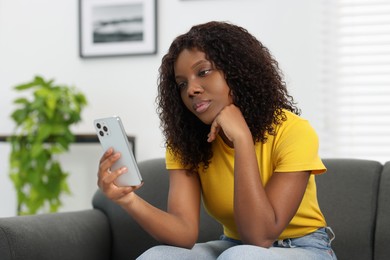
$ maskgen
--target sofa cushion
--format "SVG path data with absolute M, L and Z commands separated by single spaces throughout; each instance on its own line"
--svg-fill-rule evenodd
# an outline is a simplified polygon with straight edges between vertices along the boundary
M 5 260 L 11 259 L 14 260 L 66 260 L 70 259 L 75 260 L 83 260 L 87 259 L 102 260 L 109 259 L 111 238 L 107 219 L 101 211 L 95 210 L 85 210 L 83 211 L 23 216 L 5 218 L 1 218 L 0 233 L 0 259 Z
M 332 245 L 336 254 L 339 259 L 346 259 L 363 260 L 372 259 L 373 255 L 373 244 L 377 196 L 381 171 L 383 167 L 379 162 L 367 160 L 349 159 L 325 159 L 324 163 L 328 170 L 325 174 L 316 177 L 319 204 L 329 225 L 335 233 L 336 237 Z
M 93 206 L 105 212 L 109 219 L 112 235 L 112 260 L 125 260 L 134 259 L 149 248 L 159 243 L 149 235 L 119 206 L 106 198 L 104 194 L 98 190 L 95 194 L 93 201 Z M 143 161 L 138 164 L 142 176 L 145 183 L 136 193 L 145 200 L 155 206 L 166 211 L 169 183 L 169 174 L 165 167 L 165 160 L 161 158 Z M 222 228 L 212 218 L 207 215 L 202 206 L 201 211 L 201 224 L 199 238 L 198 242 L 207 241 L 213 239 L 217 239 L 222 233 Z
M 390 162 L 387 162 L 384 167 L 381 177 L 381 181 L 379 189 L 378 206 L 377 214 L 376 233 L 375 240 L 374 255 L 376 260 L 385 260 L 389 259 L 390 253 L 390 217 Z

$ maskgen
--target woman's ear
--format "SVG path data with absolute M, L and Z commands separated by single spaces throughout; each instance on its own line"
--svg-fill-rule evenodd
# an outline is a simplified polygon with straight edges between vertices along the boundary
M 230 89 L 228 94 L 232 104 L 235 104 L 235 99 L 234 98 L 233 91 L 234 90 Z
M 233 91 L 229 86 L 229 96 L 233 98 L 234 98 Z

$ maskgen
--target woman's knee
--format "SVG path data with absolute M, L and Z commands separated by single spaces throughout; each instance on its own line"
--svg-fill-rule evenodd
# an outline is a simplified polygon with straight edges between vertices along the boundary
M 224 251 L 218 258 L 218 260 L 223 260 L 244 259 L 268 259 L 267 257 L 271 255 L 269 249 L 255 246 L 247 245 L 239 245 L 230 248 Z M 263 258 L 259 258 L 260 255 Z
M 216 259 L 214 258 L 210 258 L 210 256 L 198 248 L 196 247 L 193 249 L 189 249 L 178 247 L 165 245 L 156 246 L 151 248 L 146 251 L 140 256 L 136 260 L 152 260 L 156 259 L 161 260 L 186 260 L 201 259 L 199 260 L 208 259 Z
M 152 259 L 160 254 L 163 246 L 155 246 L 150 248 L 140 255 L 137 259 L 140 260 Z
M 151 248 L 146 251 L 136 259 L 139 260 L 144 260 L 157 259 L 162 260 L 167 259 L 188 259 L 188 254 L 190 254 L 190 250 L 178 247 L 163 245 L 159 245 Z

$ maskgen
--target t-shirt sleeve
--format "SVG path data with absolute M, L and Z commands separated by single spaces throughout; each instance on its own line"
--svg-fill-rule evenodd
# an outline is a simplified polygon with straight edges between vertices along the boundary
M 275 151 L 276 166 L 275 171 L 278 172 L 305 171 L 311 171 L 312 174 L 320 174 L 326 172 L 326 168 L 322 162 L 318 154 L 319 142 L 318 137 L 315 131 L 308 121 L 300 118 L 294 120 L 291 122 L 285 121 L 286 125 L 280 128 L 281 132 L 277 134 L 279 135 Z
M 170 170 L 177 169 L 185 169 L 185 167 L 181 164 L 180 159 L 177 155 L 176 157 L 175 154 L 168 148 L 166 148 L 166 153 L 165 157 L 166 165 L 166 169 Z

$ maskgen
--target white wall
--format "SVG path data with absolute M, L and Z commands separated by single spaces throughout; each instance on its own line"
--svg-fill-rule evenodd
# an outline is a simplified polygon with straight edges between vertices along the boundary
M 156 55 L 107 58 L 81 59 L 78 55 L 78 1 L 62 0 L 0 0 L 0 136 L 12 133 L 13 124 L 9 117 L 14 108 L 12 102 L 18 94 L 11 87 L 30 80 L 37 74 L 55 79 L 57 83 L 74 85 L 87 96 L 89 103 L 83 114 L 83 121 L 74 128 L 75 133 L 93 133 L 92 122 L 95 118 L 114 114 L 120 115 L 129 134 L 136 136 L 136 155 L 138 160 L 164 156 L 163 140 L 159 127 L 159 121 L 155 111 L 156 86 L 158 69 L 161 59 L 174 37 L 185 32 L 194 24 L 215 20 L 229 21 L 245 27 L 265 44 L 279 61 L 284 72 L 291 92 L 303 110 L 303 115 L 311 121 L 315 127 L 319 123 L 317 117 L 318 110 L 316 98 L 319 94 L 318 83 L 319 72 L 318 66 L 320 1 L 302 0 L 291 1 L 287 0 L 170 0 L 158 1 L 158 51 Z M 74 144 L 69 154 L 64 156 L 65 168 L 71 170 L 70 183 L 74 196 L 66 198 L 63 211 L 76 210 L 90 207 L 90 199 L 96 186 L 96 177 L 97 161 L 101 153 L 100 146 L 79 147 Z M 16 201 L 13 188 L 8 176 L 8 158 L 9 148 L 7 144 L 0 143 L 0 217 L 14 215 Z

